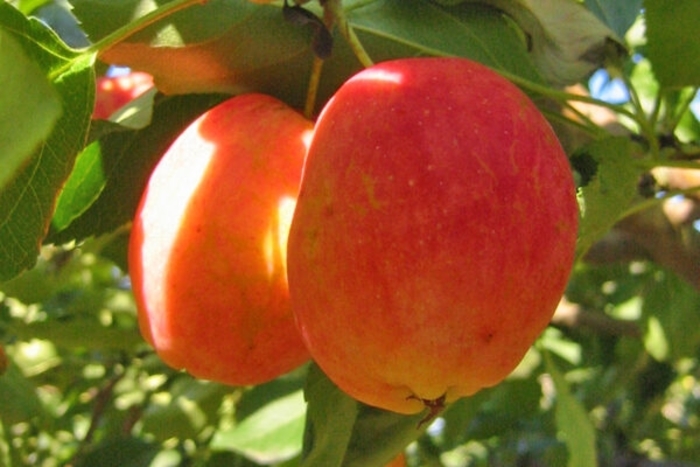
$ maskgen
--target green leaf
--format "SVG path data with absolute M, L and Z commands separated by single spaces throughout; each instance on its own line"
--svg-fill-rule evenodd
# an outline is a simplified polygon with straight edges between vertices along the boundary
M 20 0 L 16 3 L 19 10 L 28 15 L 40 7 L 50 2 L 52 0 Z
M 51 227 L 53 231 L 60 231 L 64 229 L 76 218 L 85 212 L 99 196 L 107 184 L 109 179 L 115 176 L 114 169 L 118 168 L 119 164 L 110 163 L 110 159 L 105 150 L 105 145 L 98 141 L 87 146 L 78 156 L 71 175 L 64 186 L 59 196 Z M 131 116 L 118 124 L 105 121 L 93 121 L 92 134 L 94 140 L 111 134 L 115 138 L 120 135 L 127 139 L 124 133 L 129 129 L 142 129 L 151 123 L 153 100 L 156 90 L 152 89 L 128 105 L 123 111 L 129 110 Z M 169 118 L 165 123 L 170 123 Z M 131 125 L 138 122 L 137 126 Z M 150 148 L 154 145 L 146 145 Z M 122 142 L 120 137 L 117 141 Z
M 661 84 L 666 87 L 700 86 L 700 35 L 694 33 L 697 29 L 697 20 L 700 16 L 700 3 L 696 0 L 644 0 L 648 44 L 647 45 L 648 56 L 653 65 L 654 73 Z
M 425 413 L 409 416 L 395 413 L 360 404 L 357 418 L 349 445 L 342 464 L 343 467 L 368 467 L 372 466 L 383 467 L 409 444 L 421 436 L 430 424 L 421 424 Z
M 518 430 L 520 422 L 534 416 L 539 409 L 539 399 L 541 395 L 541 388 L 535 378 L 521 380 L 515 379 L 505 381 L 492 388 L 483 390 L 473 396 L 456 402 L 454 407 L 450 407 L 445 418 L 448 423 L 446 433 L 450 437 L 461 436 L 465 438 L 462 442 L 466 442 L 470 439 L 486 439 L 494 437 L 504 436 L 507 430 Z M 458 415 L 452 412 L 464 412 L 471 415 L 471 419 L 464 420 L 460 423 L 472 422 L 461 427 L 450 426 Z
M 308 29 L 285 22 L 279 5 L 257 5 L 247 0 L 218 0 L 185 10 L 157 23 L 106 52 L 102 58 L 112 63 L 123 64 L 154 74 L 157 87 L 167 93 L 215 92 L 235 93 L 252 90 L 276 96 L 296 108 L 304 106 L 313 56 L 310 47 L 312 37 Z M 419 55 L 453 55 L 471 58 L 534 81 L 542 81 L 528 54 L 523 35 L 499 10 L 472 3 L 449 8 L 421 0 L 355 0 L 344 2 L 349 24 L 356 29 L 363 44 L 375 61 Z M 93 38 L 98 38 L 152 9 L 152 2 L 136 0 L 114 3 L 92 0 L 74 0 L 75 13 Z M 335 30 L 333 55 L 324 63 L 318 95 L 318 110 L 344 81 L 361 68 L 346 42 Z M 308 7 L 322 14 L 312 2 Z
M 93 446 L 90 451 L 86 456 L 82 457 L 76 467 L 90 467 L 94 466 L 109 467 L 143 467 L 150 466 L 152 462 L 161 450 L 161 446 L 155 443 L 150 443 L 137 438 L 108 438 L 103 442 Z
M 589 417 L 581 403 L 572 395 L 567 381 L 556 366 L 551 356 L 545 351 L 545 362 L 547 370 L 551 376 L 556 390 L 556 400 L 555 415 L 557 428 L 565 443 L 569 452 L 568 467 L 588 467 L 597 465 L 596 440 L 595 430 Z
M 408 416 L 390 412 L 362 404 L 348 396 L 330 381 L 316 365 L 311 365 L 309 372 L 305 394 L 308 404 L 304 443 L 302 467 L 313 467 L 321 465 L 329 467 L 382 467 L 396 456 L 403 448 L 423 434 L 427 426 L 418 426 L 425 413 Z
M 585 0 L 585 4 L 588 8 L 594 14 L 617 34 L 618 37 L 622 38 L 638 17 L 642 9 L 642 0 Z
M 92 143 L 81 153 L 60 197 L 47 242 L 63 243 L 75 239 L 82 239 L 95 235 L 111 232 L 130 221 L 133 217 L 150 174 L 156 164 L 179 133 L 193 120 L 212 106 L 222 101 L 226 97 L 221 95 L 190 95 L 166 97 L 161 95 L 155 101 L 152 123 L 142 129 L 132 130 L 116 125 L 109 125 L 102 137 Z
M 0 2 L 0 29 L 4 32 L 3 37 L 10 36 L 21 46 L 25 53 L 49 79 L 57 93 L 63 112 L 53 127 L 53 131 L 35 150 L 32 156 L 0 192 L 0 281 L 9 279 L 35 264 L 41 242 L 47 231 L 58 193 L 73 167 L 75 157 L 84 145 L 94 99 L 95 79 L 92 67 L 95 56 L 74 51 L 63 44 L 53 33 L 37 20 L 28 19 L 6 2 Z M 34 115 L 39 121 L 48 120 L 46 116 Z
M 142 344 L 144 340 L 136 329 L 123 329 L 116 326 L 112 327 L 103 326 L 95 317 L 77 317 L 69 320 L 61 321 L 52 320 L 47 322 L 37 322 L 26 325 L 17 325 L 13 329 L 17 337 L 26 341 L 33 339 L 44 339 L 49 340 L 56 345 L 69 349 L 114 350 L 132 351 L 137 345 Z
M 162 393 L 163 398 L 149 404 L 144 412 L 142 419 L 144 431 L 163 441 L 174 437 L 182 439 L 195 439 L 206 427 L 215 425 L 218 411 L 222 397 L 231 391 L 229 387 L 211 382 L 201 381 L 184 374 L 174 380 L 167 393 Z
M 16 423 L 25 422 L 32 419 L 45 417 L 47 414 L 41 402 L 36 393 L 36 389 L 32 383 L 25 377 L 17 366 L 11 361 L 6 372 L 0 376 L 0 419 L 6 428 Z
M 452 7 L 443 7 L 429 2 L 417 0 L 380 0 L 372 2 L 347 2 L 345 6 L 350 24 L 357 30 L 358 35 L 372 57 L 377 61 L 407 56 L 426 55 L 449 56 L 459 56 L 476 60 L 493 68 L 507 71 L 533 81 L 542 81 L 528 54 L 524 39 L 517 30 L 497 9 L 478 4 L 463 4 Z
M 607 233 L 629 207 L 636 194 L 639 172 L 635 166 L 632 157 L 632 144 L 626 137 L 612 137 L 596 141 L 580 150 L 574 157 L 591 157 L 597 164 L 597 171 L 592 180 L 585 186 L 579 190 L 579 201 L 582 218 L 581 218 L 577 250 L 577 257 L 581 257 L 588 249 L 594 243 Z
M 246 0 L 219 0 L 207 2 L 174 14 L 111 48 L 101 58 L 110 63 L 126 65 L 153 74 L 157 87 L 167 94 L 224 92 L 233 93 L 256 90 L 290 100 L 304 95 L 312 58 L 310 47 L 311 38 L 309 30 L 285 22 L 279 6 L 259 5 Z M 98 38 L 133 20 L 134 15 L 141 16 L 153 10 L 157 6 L 153 1 L 131 0 L 123 2 L 107 2 L 96 0 L 77 0 L 73 2 L 75 13 L 91 37 Z
M 467 0 L 487 3 L 505 12 L 514 19 L 527 35 L 531 46 L 531 54 L 537 67 L 547 80 L 554 85 L 559 86 L 577 83 L 608 60 L 617 61 L 624 53 L 624 45 L 607 26 L 578 2 L 567 0 Z
M 278 399 L 303 389 L 306 379 L 306 366 L 304 365 L 299 368 L 269 382 L 254 386 L 244 392 L 236 404 L 235 411 L 235 420 L 239 422 L 251 415 L 257 412 L 270 403 Z
M 308 405 L 302 456 L 302 467 L 311 467 L 321 465 L 329 467 L 340 467 L 348 447 L 358 412 L 359 403 L 344 393 L 327 378 L 317 365 L 311 364 L 304 393 Z
M 220 430 L 216 432 L 211 444 L 212 449 L 237 451 L 249 459 L 259 464 L 272 464 L 282 462 L 296 456 L 301 452 L 304 427 L 304 419 L 306 406 L 302 391 L 298 390 L 275 400 L 249 416 L 233 428 Z
M 35 149 L 49 134 L 61 112 L 61 105 L 55 91 L 49 83 L 41 69 L 27 55 L 10 34 L 0 28 L 0 68 L 3 72 L 0 76 L 0 137 L 0 145 L 3 149 L 0 155 L 0 165 L 4 168 L 0 172 L 0 190 L 12 178 L 20 167 L 29 160 Z
M 696 289 L 677 276 L 669 272 L 663 272 L 655 276 L 655 280 L 651 283 L 645 296 L 642 308 L 643 315 L 647 318 L 647 327 L 645 339 L 645 346 L 650 354 L 660 361 L 677 361 L 683 358 L 692 358 L 696 353 L 700 345 L 700 327 L 697 326 L 698 314 L 700 307 L 700 295 Z

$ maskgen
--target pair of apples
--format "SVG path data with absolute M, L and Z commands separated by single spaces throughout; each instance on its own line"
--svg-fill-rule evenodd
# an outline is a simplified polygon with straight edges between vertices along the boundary
M 130 270 L 142 332 L 165 362 L 199 377 L 235 385 L 257 384 L 277 377 L 312 358 L 340 388 L 363 403 L 405 414 L 436 409 L 501 381 L 509 374 L 548 323 L 566 285 L 572 267 L 579 215 L 569 162 L 551 128 L 532 102 L 516 86 L 485 66 L 462 58 L 414 58 L 382 62 L 351 77 L 328 102 L 314 125 L 285 104 L 267 95 L 249 94 L 234 97 L 202 115 L 172 145 L 153 172 L 134 221 L 130 244 Z

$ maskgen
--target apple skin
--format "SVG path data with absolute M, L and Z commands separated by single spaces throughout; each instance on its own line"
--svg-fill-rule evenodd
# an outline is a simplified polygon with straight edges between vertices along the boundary
M 573 265 L 578 219 L 574 182 L 567 159 L 551 127 L 526 95 L 504 78 L 480 64 L 461 58 L 413 58 L 384 62 L 364 70 L 347 81 L 321 111 L 310 146 L 288 244 L 288 279 L 296 321 L 314 360 L 341 389 L 363 403 L 401 413 L 417 413 L 427 407 L 433 415 L 446 404 L 502 381 L 514 368 L 548 323 L 566 286 Z
M 262 94 L 245 94 L 225 101 L 198 118 L 180 135 L 160 161 L 151 176 L 134 220 L 129 247 L 129 267 L 141 332 L 167 364 L 201 378 L 233 385 L 256 384 L 270 380 L 297 367 L 310 358 L 295 326 L 290 303 L 286 275 L 286 240 L 298 189 L 312 123 L 282 102 Z
M 127 74 L 119 76 L 102 76 L 97 79 L 96 86 L 95 106 L 92 117 L 94 119 L 107 119 L 115 112 L 132 100 L 149 90 L 154 85 L 153 78 L 150 74 L 144 72 L 132 71 Z

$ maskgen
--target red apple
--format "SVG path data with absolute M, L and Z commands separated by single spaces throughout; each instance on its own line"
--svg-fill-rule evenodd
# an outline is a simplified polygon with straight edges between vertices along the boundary
M 574 257 L 578 217 L 574 184 L 568 161 L 551 127 L 525 93 L 492 70 L 470 60 L 455 58 L 417 58 L 384 62 L 360 72 L 345 83 L 324 108 L 315 127 L 288 243 L 288 274 L 294 314 L 311 355 L 332 381 L 353 397 L 368 404 L 402 413 L 416 413 L 428 407 L 433 415 L 446 404 L 502 381 L 514 368 L 549 322 L 567 283 Z
M 194 376 L 233 385 L 256 384 L 272 379 L 296 367 L 308 359 L 308 354 L 295 326 L 290 304 L 286 275 L 286 240 L 299 185 L 311 123 L 285 104 L 271 97 L 259 94 L 246 94 L 226 101 L 202 115 L 183 132 L 164 155 L 151 176 L 134 220 L 130 241 L 129 266 L 141 331 L 166 363 L 176 368 L 184 368 Z
M 134 99 L 150 89 L 153 85 L 153 77 L 149 74 L 143 72 L 133 71 L 125 75 L 115 76 L 103 76 L 97 79 L 96 88 L 95 107 L 93 113 L 93 119 L 107 119 L 115 112 Z

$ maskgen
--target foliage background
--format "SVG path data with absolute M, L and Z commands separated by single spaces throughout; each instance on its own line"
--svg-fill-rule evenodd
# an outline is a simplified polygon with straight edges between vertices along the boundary
M 262 5 L 243 0 L 186 1 L 6 0 L 0 6 L 0 340 L 7 353 L 6 371 L 0 378 L 0 465 L 142 466 L 383 465 L 402 450 L 411 466 L 593 466 L 700 465 L 700 370 L 699 366 L 700 256 L 698 194 L 700 38 L 695 32 L 700 6 L 695 0 L 354 0 L 306 3 L 303 7 L 332 26 L 332 55 L 322 63 L 314 58 L 313 45 L 324 45 L 319 24 L 285 20 L 283 1 Z M 198 380 L 165 367 L 138 334 L 124 256 L 129 223 L 150 170 L 171 141 L 191 120 L 232 93 L 254 90 L 270 93 L 314 116 L 342 81 L 371 61 L 418 55 L 455 55 L 473 58 L 499 70 L 530 94 L 552 123 L 568 153 L 578 182 L 582 219 L 576 268 L 553 323 L 506 382 L 456 403 L 429 427 L 416 430 L 417 417 L 404 417 L 363 406 L 338 391 L 313 364 L 261 386 L 235 388 Z M 96 79 L 113 63 L 153 73 L 158 91 L 147 93 L 110 121 L 91 121 Z

